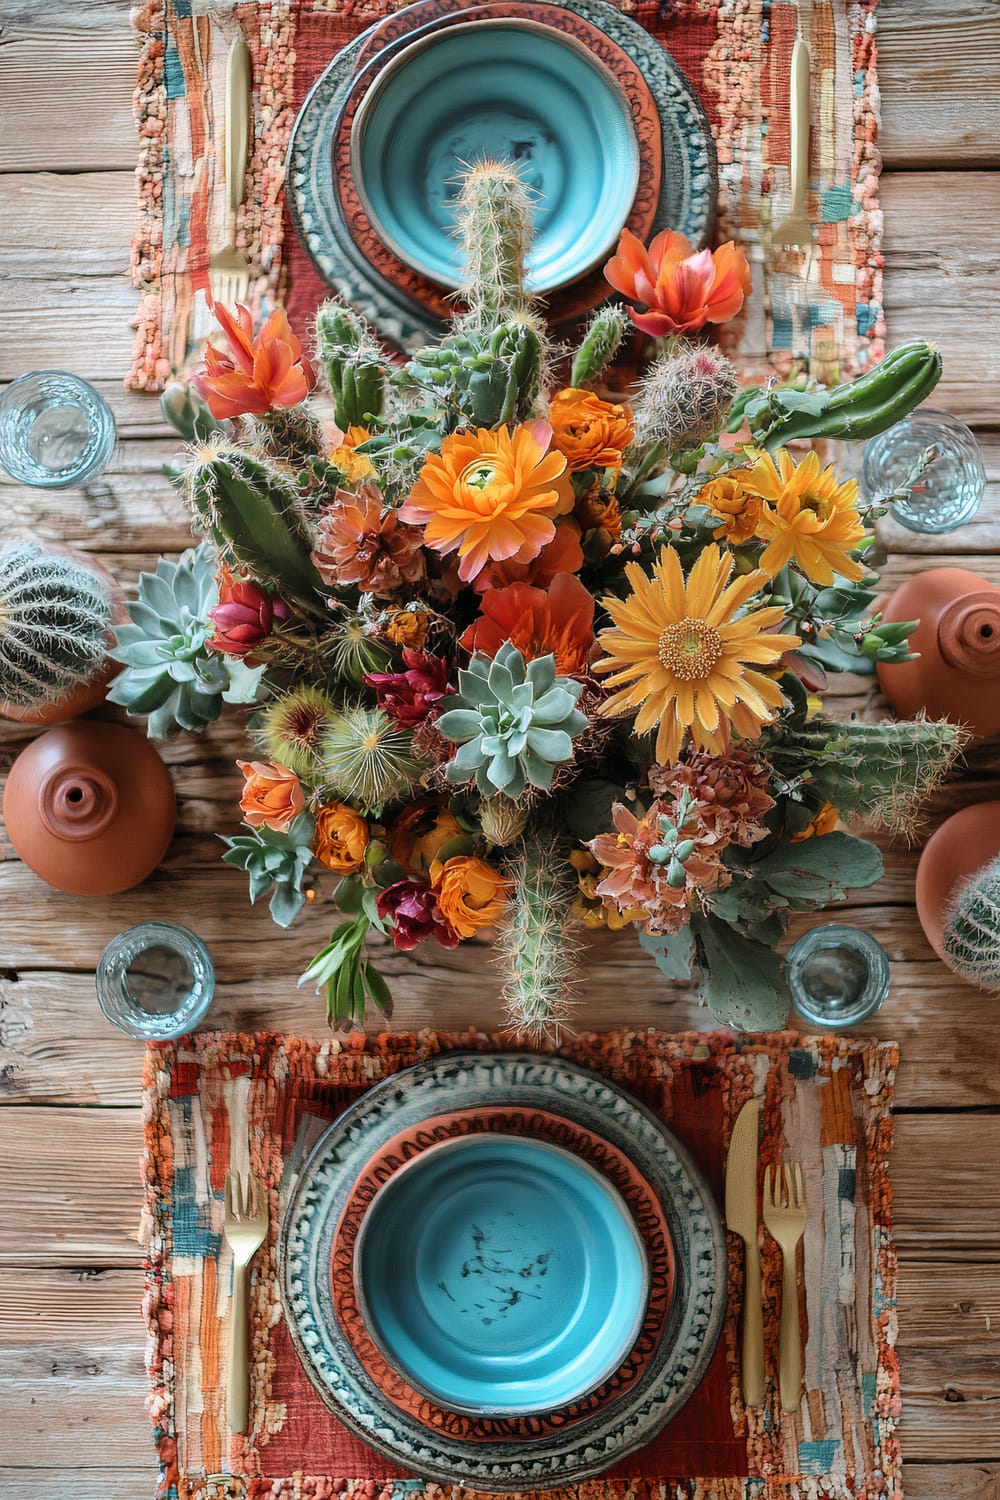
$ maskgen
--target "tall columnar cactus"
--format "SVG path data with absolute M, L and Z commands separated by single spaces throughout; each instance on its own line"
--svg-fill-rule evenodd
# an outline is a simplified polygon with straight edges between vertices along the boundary
M 578 388 L 598 380 L 616 356 L 629 328 L 629 321 L 623 309 L 616 304 L 609 304 L 596 312 L 593 316 L 573 360 L 569 385 Z
M 973 875 L 961 888 L 946 918 L 944 932 L 944 950 L 950 965 L 958 974 L 985 990 L 1000 991 L 1000 854 Z
M 695 446 L 716 433 L 723 426 L 740 387 L 736 369 L 725 356 L 710 347 L 682 342 L 651 364 L 633 404 L 637 442 L 642 443 L 659 442 L 667 454 Z
M 292 601 L 311 614 L 324 616 L 325 588 L 310 556 L 314 541 L 312 529 L 297 489 L 286 473 L 265 458 L 250 454 L 244 449 L 218 440 L 199 449 L 184 476 L 184 495 L 202 530 L 210 537 L 227 565 L 245 570 L 286 601 Z
M 532 237 L 533 209 L 532 197 L 517 168 L 502 161 L 484 161 L 472 167 L 465 177 L 456 202 L 456 228 L 462 247 L 463 280 L 459 290 L 468 312 L 460 321 L 465 328 L 489 331 L 506 321 L 531 313 L 532 307 L 524 288 L 524 269 Z
M 533 1040 L 546 1036 L 557 1038 L 572 1003 L 572 986 L 578 946 L 570 910 L 578 886 L 562 840 L 531 833 L 524 838 L 504 870 L 511 882 L 510 900 L 498 933 L 498 955 L 504 979 L 503 996 L 508 1024 L 513 1031 Z
M 318 357 L 325 370 L 334 400 L 334 418 L 343 432 L 356 425 L 368 426 L 381 418 L 385 405 L 386 360 L 376 340 L 362 318 L 345 304 L 332 300 L 322 305 L 318 311 L 315 322 Z
M 94 679 L 107 654 L 112 613 L 107 587 L 93 571 L 62 555 L 47 552 L 38 544 L 27 542 L 0 551 L 0 698 L 23 710 L 51 704 Z

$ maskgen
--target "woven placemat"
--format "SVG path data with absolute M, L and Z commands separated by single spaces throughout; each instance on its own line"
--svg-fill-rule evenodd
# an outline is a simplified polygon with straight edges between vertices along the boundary
M 616 1079 L 668 1122 L 694 1154 L 721 1200 L 724 1155 L 736 1114 L 751 1094 L 762 1099 L 762 1163 L 793 1159 L 803 1164 L 810 1210 L 803 1250 L 806 1391 L 799 1413 L 782 1413 L 775 1381 L 780 1255 L 766 1238 L 763 1254 L 768 1391 L 763 1409 L 745 1411 L 739 1391 L 736 1324 L 742 1280 L 740 1244 L 730 1236 L 730 1300 L 722 1336 L 707 1378 L 686 1406 L 653 1442 L 604 1477 L 559 1490 L 565 1500 L 862 1500 L 899 1494 L 899 1453 L 894 1433 L 899 1407 L 888 1162 L 897 1048 L 878 1041 L 617 1031 L 579 1036 L 551 1051 Z M 276 1261 L 280 1184 L 304 1125 L 333 1118 L 375 1082 L 414 1063 L 449 1051 L 506 1047 L 496 1036 L 428 1033 L 307 1042 L 273 1035 L 207 1033 L 146 1052 L 145 1151 L 149 1401 L 160 1461 L 158 1494 L 166 1500 L 209 1500 L 213 1494 L 275 1500 L 363 1495 L 371 1500 L 458 1500 L 476 1492 L 409 1476 L 363 1445 L 328 1411 L 301 1370 L 281 1312 Z M 225 1170 L 249 1164 L 267 1188 L 272 1212 L 268 1242 L 257 1258 L 251 1299 L 253 1330 L 252 1431 L 244 1437 L 228 1433 L 225 1410 L 230 1261 L 221 1237 Z
M 782 221 L 789 203 L 789 70 L 799 11 L 795 0 L 615 0 L 672 53 L 701 97 L 715 137 L 721 175 L 717 239 L 736 238 L 752 262 L 754 285 L 745 313 L 732 329 L 733 353 L 746 375 L 790 368 L 796 359 L 824 382 L 856 374 L 882 355 L 884 345 L 875 24 L 876 0 L 814 0 L 803 8 L 812 48 L 812 178 L 807 211 L 815 227 L 816 255 L 779 255 L 769 244 L 770 227 Z M 402 6 L 404 0 L 144 0 L 132 9 L 140 56 L 137 90 L 139 223 L 133 243 L 132 275 L 140 294 L 132 366 L 125 383 L 132 389 L 156 390 L 190 358 L 196 293 L 207 289 L 210 251 L 226 243 L 225 200 L 219 171 L 226 50 L 237 29 L 247 37 L 253 61 L 255 128 L 237 242 L 256 272 L 249 301 L 260 314 L 284 301 L 301 330 L 326 291 L 296 238 L 283 203 L 285 154 L 295 116 L 310 86 L 338 50 L 374 21 Z

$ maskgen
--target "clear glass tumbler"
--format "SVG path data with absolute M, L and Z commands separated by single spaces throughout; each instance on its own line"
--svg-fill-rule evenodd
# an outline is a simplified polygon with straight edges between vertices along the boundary
M 95 389 L 77 376 L 58 370 L 36 370 L 11 382 L 0 397 L 0 463 L 13 479 L 34 487 L 57 488 L 80 484 L 102 472 L 110 459 L 116 440 L 115 422 L 109 406 Z
M 214 968 L 208 951 L 203 942 L 188 929 L 174 924 L 154 921 L 134 926 L 120 933 L 106 946 L 97 967 L 96 984 L 99 1004 L 107 1019 L 128 1035 L 151 1043 L 164 1041 L 190 1033 L 205 1017 L 214 994 Z
M 795 1009 L 805 1020 L 818 1027 L 843 1029 L 856 1025 L 877 1013 L 888 995 L 890 976 L 888 957 L 880 944 L 864 930 L 832 922 L 810 930 L 793 945 L 786 957 L 786 975 Z
M 864 449 L 862 485 L 866 499 L 874 501 L 904 484 L 927 448 L 934 446 L 937 455 L 918 485 L 907 497 L 894 501 L 890 513 L 899 523 L 913 531 L 936 534 L 948 532 L 970 520 L 979 507 L 985 488 L 986 477 L 982 453 L 973 433 L 964 423 L 947 413 L 922 407 L 868 442 Z

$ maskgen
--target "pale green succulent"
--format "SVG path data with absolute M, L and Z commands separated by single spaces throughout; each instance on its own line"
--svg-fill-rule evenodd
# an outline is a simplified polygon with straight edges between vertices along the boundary
M 573 760 L 573 738 L 587 726 L 587 717 L 575 707 L 582 691 L 582 683 L 556 674 L 554 657 L 550 654 L 527 663 L 517 648 L 507 641 L 492 660 L 476 653 L 467 670 L 459 674 L 459 694 L 444 701 L 446 710 L 437 721 L 437 729 L 447 739 L 461 746 L 446 768 L 449 782 L 460 783 L 473 779 L 486 798 L 499 791 L 512 799 L 521 795 L 529 784 L 544 790 L 550 789 L 557 767 Z
M 244 870 L 249 874 L 250 898 L 252 905 L 270 890 L 269 910 L 274 921 L 283 928 L 288 927 L 306 900 L 302 881 L 313 859 L 311 844 L 315 826 L 313 818 L 307 813 L 301 813 L 285 834 L 263 825 L 224 841 L 228 846 L 222 860 Z

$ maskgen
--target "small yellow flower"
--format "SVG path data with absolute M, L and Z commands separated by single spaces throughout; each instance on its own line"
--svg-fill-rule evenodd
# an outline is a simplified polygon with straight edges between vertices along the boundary
M 818 456 L 811 451 L 798 465 L 784 449 L 776 457 L 763 452 L 745 475 L 743 484 L 764 502 L 757 527 L 757 535 L 767 543 L 759 565 L 772 578 L 791 561 L 813 582 L 824 587 L 833 584 L 835 573 L 855 583 L 865 577 L 865 569 L 849 555 L 864 538 L 864 529 L 857 510 L 858 486 L 854 478 L 841 482 L 834 465 L 821 470 Z
M 341 472 L 348 483 L 354 484 L 374 473 L 374 467 L 367 455 L 357 453 L 356 449 L 370 438 L 370 432 L 363 425 L 352 425 L 342 437 L 341 442 L 329 451 L 328 458 Z
M 605 904 L 597 893 L 597 884 L 607 872 L 589 850 L 573 850 L 570 855 L 570 861 L 577 872 L 578 891 L 570 907 L 571 914 L 590 930 L 606 928 L 615 932 L 644 919 L 645 913 L 639 908 L 620 909 Z

